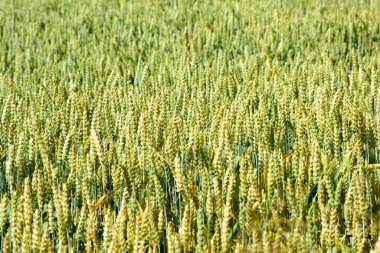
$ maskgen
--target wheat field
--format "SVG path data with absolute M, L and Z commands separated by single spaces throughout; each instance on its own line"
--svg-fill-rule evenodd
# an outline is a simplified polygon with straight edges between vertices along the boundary
M 179 252 L 380 252 L 380 1 L 376 0 L 273 0 L 269 1 L 153 0 L 81 0 L 0 0 L 0 252 Z

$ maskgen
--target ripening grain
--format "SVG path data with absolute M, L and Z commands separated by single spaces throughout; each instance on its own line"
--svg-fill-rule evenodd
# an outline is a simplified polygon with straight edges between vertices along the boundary
M 376 0 L 266 1 L 178 0 L 174 1 L 72 0 L 0 0 L 0 252 L 376 252 L 380 252 L 380 3 Z

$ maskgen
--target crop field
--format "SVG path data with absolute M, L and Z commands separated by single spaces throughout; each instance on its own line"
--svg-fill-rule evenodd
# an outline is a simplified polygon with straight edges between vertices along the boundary
M 24 253 L 31 252 L 200 252 L 380 252 L 380 0 L 274 0 L 200 1 L 180 0 L 97 0 L 0 0 L 0 252 Z

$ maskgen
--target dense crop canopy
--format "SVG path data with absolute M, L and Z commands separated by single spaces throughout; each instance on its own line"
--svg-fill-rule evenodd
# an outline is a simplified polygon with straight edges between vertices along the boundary
M 5 252 L 352 252 L 380 252 L 379 227 L 380 191 L 380 2 L 376 0 L 268 1 L 177 0 L 173 1 L 73 0 L 0 0 L 0 251 Z

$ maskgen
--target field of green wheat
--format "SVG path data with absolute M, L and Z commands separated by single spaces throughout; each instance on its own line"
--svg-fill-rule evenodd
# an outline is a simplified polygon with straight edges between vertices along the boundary
M 256 0 L 197 0 L 81 0 L 0 0 L 0 251 L 17 253 L 40 252 L 153 252 L 161 253 L 214 252 L 380 252 L 380 0 Z

